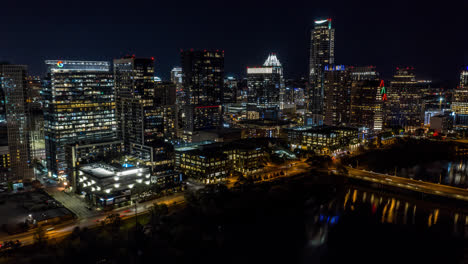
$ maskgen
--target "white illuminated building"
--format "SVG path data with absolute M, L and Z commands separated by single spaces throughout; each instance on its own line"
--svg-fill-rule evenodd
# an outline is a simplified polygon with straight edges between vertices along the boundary
M 80 167 L 78 173 L 78 187 L 82 193 L 94 204 L 98 206 L 106 206 L 123 203 L 129 201 L 131 197 L 133 188 L 139 186 L 146 186 L 151 184 L 151 177 L 149 168 L 145 167 L 134 166 L 129 164 L 124 164 L 120 167 L 118 167 L 103 163 L 92 163 Z
M 253 67 L 247 67 L 248 89 L 248 103 L 258 107 L 265 108 L 278 107 L 279 109 L 283 109 L 284 101 L 284 89 L 285 87 L 283 77 L 283 68 L 275 53 L 270 53 L 263 66 Z
M 282 66 L 275 53 L 270 53 L 266 61 L 264 62 L 263 66 L 270 67 L 274 67 L 272 66 L 278 67 L 282 67 Z

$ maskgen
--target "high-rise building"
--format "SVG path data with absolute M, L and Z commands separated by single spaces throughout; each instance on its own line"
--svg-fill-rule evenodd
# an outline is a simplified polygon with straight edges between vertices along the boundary
M 183 81 L 182 68 L 180 67 L 174 67 L 171 71 L 171 82 L 176 85 L 176 104 L 181 107 L 182 106 L 184 105 L 184 101 L 185 97 L 183 89 Z
M 238 85 L 238 81 L 235 77 L 229 76 L 225 78 L 224 83 L 224 99 L 223 99 L 225 104 L 232 103 L 236 103 L 237 97 Z
M 382 81 L 379 80 L 379 73 L 375 71 L 375 67 L 371 66 L 366 67 L 350 67 L 350 72 L 352 81 L 351 88 L 350 126 L 363 127 L 369 129 L 373 129 L 379 126 L 379 121 L 381 126 L 381 107 L 381 99 L 377 97 L 380 93 L 380 85 Z
M 162 127 L 164 139 L 172 140 L 178 138 L 178 111 L 179 107 L 176 104 L 176 84 L 168 82 L 155 83 L 155 107 L 158 109 L 161 116 L 163 128 Z
M 174 67 L 171 71 L 171 82 L 177 85 L 177 88 L 178 90 L 182 89 L 183 80 L 182 75 L 182 68 L 180 67 Z
M 135 56 L 128 56 L 123 58 L 114 60 L 115 95 L 117 108 L 117 120 L 119 127 L 119 134 L 128 148 L 132 143 L 136 144 L 145 145 L 163 136 L 162 131 L 162 120 L 161 113 L 157 108 L 155 104 L 154 62 L 154 58 L 135 58 Z
M 426 82 L 420 82 L 415 78 L 414 68 L 410 67 L 404 68 L 397 68 L 397 71 L 390 83 L 390 87 L 388 88 L 387 95 L 388 100 L 384 103 L 385 113 L 385 127 L 399 127 L 410 130 L 420 128 L 424 123 L 424 114 L 423 89 L 428 86 Z
M 324 79 L 323 89 L 324 97 L 323 102 L 324 124 L 331 126 L 344 126 L 349 125 L 350 119 L 351 86 L 351 82 L 350 71 L 343 65 L 328 65 L 324 67 Z
M 452 110 L 455 115 L 455 123 L 456 127 L 461 128 L 468 128 L 468 66 L 465 70 L 461 71 L 460 78 L 460 85 L 455 90 L 453 95 Z
M 28 76 L 27 79 L 28 90 L 27 101 L 27 108 L 29 119 L 30 152 L 31 160 L 37 159 L 37 161 L 45 159 L 45 146 L 44 123 L 43 101 L 42 98 L 41 91 L 43 87 L 43 83 L 40 77 L 36 76 Z
M 175 84 L 171 82 L 158 82 L 160 83 L 155 83 L 155 104 L 158 105 L 175 105 L 176 103 L 176 84 Z
M 248 103 L 256 106 L 262 108 L 278 107 L 282 109 L 283 107 L 284 89 L 283 68 L 275 53 L 271 53 L 261 67 L 247 67 L 248 85 Z
M 317 125 L 322 124 L 323 116 L 323 98 L 324 94 L 323 89 L 323 75 L 325 66 L 334 64 L 334 55 L 335 30 L 332 26 L 332 20 L 330 18 L 326 19 L 314 20 L 314 27 L 311 31 L 310 38 L 309 61 L 309 74 L 308 109 L 308 119 L 311 119 L 310 123 Z
M 215 50 L 187 50 L 181 52 L 181 57 L 183 73 L 184 106 L 182 115 L 184 130 L 188 136 L 194 131 L 208 129 L 219 128 L 222 121 L 222 111 L 224 78 L 224 51 Z M 190 140 L 189 136 L 185 139 Z
M 82 61 L 60 60 L 47 60 L 49 83 L 44 89 L 44 117 L 46 157 L 49 174 L 63 178 L 67 176 L 65 152 L 66 145 L 87 142 L 115 140 L 117 129 L 115 117 L 115 107 L 114 82 L 110 63 L 105 61 Z
M 33 171 L 30 165 L 30 147 L 28 109 L 27 99 L 28 93 L 28 87 L 26 79 L 27 75 L 27 67 L 23 65 L 16 65 L 2 64 L 0 67 L 0 84 L 1 88 L 4 92 L 5 98 L 5 112 L 7 124 L 8 146 L 10 157 L 11 172 L 9 175 L 9 180 L 14 181 L 26 179 L 31 179 L 33 176 Z

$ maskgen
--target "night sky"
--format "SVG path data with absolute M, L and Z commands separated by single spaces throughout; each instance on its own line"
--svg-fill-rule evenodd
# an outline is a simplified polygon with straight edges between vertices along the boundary
M 307 75 L 309 32 L 315 18 L 331 17 L 336 31 L 336 63 L 348 65 L 375 65 L 386 79 L 391 76 L 396 66 L 414 66 L 418 75 L 422 78 L 447 81 L 454 86 L 458 82 L 459 72 L 468 61 L 468 25 L 465 12 L 468 6 L 464 0 L 447 0 L 432 4 L 427 1 L 391 1 L 387 4 L 376 1 L 243 1 L 141 1 L 137 0 L 119 1 L 15 1 L 3 0 L 0 6 L 0 60 L 7 60 L 13 63 L 29 65 L 31 74 L 45 74 L 44 59 L 70 59 L 109 60 L 128 54 L 134 54 L 138 57 L 154 56 L 156 60 L 156 74 L 164 79 L 169 78 L 169 72 L 174 65 L 179 65 L 179 50 L 190 48 L 211 48 L 225 50 L 225 68 L 227 74 L 244 75 L 246 66 L 262 65 L 269 52 L 276 52 L 285 69 L 285 74 L 287 78 Z

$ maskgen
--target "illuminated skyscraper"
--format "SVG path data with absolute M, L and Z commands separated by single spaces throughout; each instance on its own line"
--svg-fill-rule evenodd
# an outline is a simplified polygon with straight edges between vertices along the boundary
M 226 104 L 231 103 L 235 103 L 237 98 L 238 85 L 238 81 L 235 77 L 229 76 L 225 78 L 224 83 L 224 103 Z
M 182 88 L 182 81 L 183 83 L 182 74 L 182 68 L 180 67 L 174 67 L 171 71 L 171 82 L 177 85 L 177 88 L 180 89 Z
M 263 66 L 257 67 L 247 67 L 248 87 L 248 103 L 256 106 L 265 108 L 274 107 L 282 108 L 284 93 L 284 88 L 283 69 L 281 64 L 274 53 L 271 53 L 268 57 Z
M 460 84 L 454 92 L 452 106 L 452 110 L 455 115 L 455 123 L 456 127 L 461 128 L 468 128 L 468 67 L 461 72 L 460 79 Z
M 390 83 L 390 86 L 387 91 L 387 95 L 388 101 L 384 102 L 385 114 L 385 127 L 399 127 L 411 130 L 419 128 L 424 124 L 424 113 L 423 88 L 427 87 L 427 82 L 419 82 L 416 78 L 414 72 L 414 68 L 410 67 L 404 68 L 397 68 L 397 71 Z
M 4 64 L 0 66 L 0 86 L 5 95 L 5 105 L 7 126 L 8 142 L 8 146 L 10 157 L 11 171 L 9 175 L 9 180 L 13 181 L 33 178 L 33 171 L 30 167 L 29 122 L 28 107 L 27 103 L 28 87 L 26 80 L 27 74 L 27 67 L 23 65 L 12 65 Z
M 309 58 L 309 74 L 308 109 L 308 117 L 311 118 L 311 124 L 322 124 L 323 118 L 323 98 L 324 94 L 323 89 L 323 75 L 325 65 L 334 65 L 334 53 L 335 31 L 332 27 L 332 21 L 329 17 L 328 19 L 318 20 L 314 20 L 314 27 L 311 31 Z
M 43 85 L 40 77 L 34 76 L 28 76 L 27 79 L 28 90 L 27 101 L 27 108 L 29 119 L 30 152 L 30 159 L 33 160 L 34 159 L 41 160 L 45 159 L 45 150 L 44 121 L 43 102 L 41 92 Z
M 188 135 L 197 130 L 211 129 L 220 127 L 222 119 L 223 88 L 224 86 L 224 51 L 203 50 L 193 51 L 194 50 L 181 51 L 181 57 L 183 73 L 183 88 L 185 97 L 182 118 L 184 129 Z M 187 136 L 186 140 L 190 141 Z
M 128 56 L 123 58 L 114 60 L 115 96 L 116 94 L 117 118 L 119 126 L 119 133 L 121 137 L 125 142 L 126 146 L 129 147 L 133 144 L 145 145 L 159 138 L 163 137 L 162 124 L 162 116 L 155 102 L 154 59 L 150 58 L 136 58 L 133 56 Z
M 115 117 L 115 103 L 113 75 L 110 70 L 110 63 L 105 61 L 80 61 L 58 60 L 46 60 L 50 80 L 44 91 L 44 117 L 46 157 L 49 174 L 64 178 L 67 174 L 65 151 L 65 145 L 88 142 L 115 140 L 117 129 Z
M 366 67 L 350 67 L 351 77 L 352 81 L 351 90 L 350 126 L 363 127 L 370 129 L 381 128 L 381 103 L 382 99 L 377 97 L 379 97 L 381 88 L 379 88 L 383 82 L 379 80 L 379 73 L 375 71 L 375 67 L 371 66 Z
M 171 71 L 171 82 L 176 85 L 176 102 L 177 106 L 181 107 L 185 104 L 184 101 L 185 97 L 183 89 L 183 81 L 182 68 L 180 67 L 174 67 Z
M 349 125 L 350 120 L 351 82 L 350 71 L 346 69 L 344 65 L 327 65 L 324 69 L 323 87 L 324 91 L 323 107 L 324 119 L 324 124 L 331 126 L 344 126 Z

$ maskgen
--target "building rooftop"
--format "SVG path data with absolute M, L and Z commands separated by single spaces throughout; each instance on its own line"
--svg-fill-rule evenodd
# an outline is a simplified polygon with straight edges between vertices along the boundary
M 143 169 L 143 167 L 137 166 L 131 164 L 125 163 L 118 167 L 111 165 L 103 163 L 94 163 L 92 164 L 88 164 L 81 167 L 80 166 L 80 170 L 90 175 L 100 179 L 116 176 L 123 176 L 133 174 L 135 174 Z

